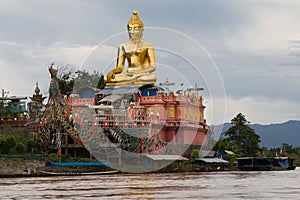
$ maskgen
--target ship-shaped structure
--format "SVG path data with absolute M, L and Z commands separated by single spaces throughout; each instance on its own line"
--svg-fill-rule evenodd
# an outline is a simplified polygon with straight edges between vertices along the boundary
M 153 45 L 142 41 L 143 30 L 143 23 L 135 10 L 127 25 L 130 41 L 119 46 L 117 66 L 107 73 L 105 80 L 105 87 L 101 89 L 83 87 L 79 94 L 73 94 L 66 99 L 60 92 L 57 75 L 57 71 L 52 64 L 49 70 L 51 77 L 51 82 L 49 90 L 49 99 L 44 111 L 39 116 L 37 120 L 29 126 L 33 127 L 38 143 L 42 146 L 52 146 L 52 149 L 56 149 L 58 154 L 74 152 L 72 149 L 84 147 L 95 157 L 104 154 L 103 147 L 114 146 L 128 153 L 167 155 L 178 155 L 190 158 L 193 150 L 208 147 L 208 132 L 209 128 L 204 117 L 205 108 L 202 97 L 198 92 L 199 88 L 188 88 L 175 93 L 169 90 L 165 90 L 156 82 L 157 78 L 154 72 L 156 68 L 155 53 Z M 127 61 L 127 70 L 124 69 Z M 170 82 L 163 83 L 167 86 Z M 77 150 L 75 154 L 79 155 Z
M 196 88 L 190 89 L 175 95 L 175 93 L 171 91 L 167 93 L 159 87 L 149 85 L 145 85 L 140 87 L 128 86 L 124 86 L 116 88 L 107 88 L 96 92 L 95 99 L 95 106 L 88 106 L 94 109 L 100 126 L 111 139 L 111 141 L 118 142 L 122 142 L 127 141 L 129 144 L 127 136 L 130 135 L 139 138 L 143 138 L 148 141 L 150 138 L 157 137 L 155 142 L 153 141 L 147 146 L 142 149 L 131 149 L 138 152 L 145 153 L 155 151 L 156 142 L 160 142 L 159 146 L 166 145 L 172 143 L 173 149 L 165 149 L 168 153 L 184 155 L 190 157 L 192 150 L 201 148 L 208 145 L 207 133 L 209 128 L 204 117 L 204 112 L 205 108 L 202 97 L 195 92 Z M 78 99 L 72 103 L 75 103 L 83 99 Z

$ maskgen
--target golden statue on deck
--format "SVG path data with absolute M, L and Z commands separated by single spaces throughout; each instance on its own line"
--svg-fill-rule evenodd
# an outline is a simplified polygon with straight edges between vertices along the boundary
M 129 42 L 119 45 L 118 52 L 117 67 L 107 73 L 106 78 L 106 86 L 113 86 L 136 85 L 142 85 L 149 84 L 154 85 L 156 81 L 156 75 L 152 73 L 156 68 L 156 61 L 154 48 L 151 43 L 143 42 L 142 38 L 144 30 L 144 24 L 140 19 L 138 15 L 137 11 L 133 11 L 133 15 L 127 24 L 127 28 L 129 35 Z M 123 73 L 125 62 L 127 59 L 127 70 Z

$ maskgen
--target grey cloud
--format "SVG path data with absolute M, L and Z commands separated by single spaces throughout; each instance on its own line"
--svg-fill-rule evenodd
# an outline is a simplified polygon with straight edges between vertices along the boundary
M 131 16 L 132 9 L 138 9 L 143 20 L 146 26 L 165 27 L 170 28 L 189 33 L 193 36 L 201 35 L 206 37 L 214 35 L 218 37 L 225 33 L 230 32 L 242 27 L 247 16 L 242 13 L 233 5 L 218 1 L 191 1 L 187 3 L 181 3 L 183 1 L 173 0 L 160 1 L 156 0 L 131 3 L 124 1 L 91 1 L 85 2 L 81 1 L 74 3 L 70 3 L 74 1 L 61 2 L 55 1 L 44 3 L 34 1 L 18 2 L 19 5 L 10 10 L 2 13 L 0 19 L 2 29 L 0 35 L 6 40 L 18 41 L 25 40 L 46 42 L 60 41 L 78 43 L 90 43 L 100 39 L 104 39 L 110 35 L 124 30 L 127 22 Z
M 300 85 L 300 73 L 299 62 L 290 58 L 285 52 L 281 53 L 276 52 L 271 55 L 261 55 L 248 52 L 239 53 L 228 50 L 223 52 L 222 54 L 212 54 L 213 57 L 222 75 L 224 81 L 227 94 L 229 97 L 237 99 L 250 96 L 262 97 L 270 100 L 279 99 L 284 99 L 296 102 L 300 99 L 300 94 L 297 92 Z M 288 63 L 290 64 L 284 64 L 283 62 Z
M 2 2 L 0 9 L 0 58 L 2 75 L 0 77 L 0 86 L 14 90 L 16 94 L 26 94 L 30 95 L 38 78 L 43 77 L 41 85 L 43 91 L 47 91 L 49 78 L 46 66 L 51 62 L 57 60 L 68 62 L 77 54 L 69 54 L 60 57 L 56 54 L 38 49 L 55 47 L 55 43 L 62 42 L 68 46 L 73 44 L 93 46 L 115 34 L 124 31 L 133 10 L 137 9 L 146 27 L 160 27 L 173 29 L 182 32 L 198 41 L 207 49 L 216 63 L 224 81 L 228 95 L 235 99 L 248 96 L 260 96 L 270 99 L 278 99 L 282 98 L 292 101 L 297 101 L 300 97 L 297 92 L 300 85 L 298 74 L 300 41 L 290 37 L 290 49 L 278 49 L 268 52 L 258 49 L 250 50 L 243 47 L 243 43 L 239 44 L 239 39 L 232 40 L 236 35 L 246 30 L 248 26 L 255 28 L 255 19 L 264 20 L 264 13 L 259 9 L 266 8 L 271 12 L 285 11 L 289 8 L 298 7 L 291 1 L 281 2 L 261 1 L 250 1 L 242 2 L 234 0 L 230 1 L 200 1 L 196 0 L 184 1 L 180 0 L 116 1 L 54 1 L 44 2 L 30 0 L 24 1 L 11 0 Z M 198 56 L 197 49 L 187 47 L 188 45 L 175 38 L 170 38 L 166 35 L 152 35 L 145 32 L 145 40 L 155 43 L 155 46 L 160 47 L 159 43 L 174 39 L 170 43 L 170 47 L 174 43 L 190 52 L 187 62 Z M 113 67 L 115 60 L 110 58 L 117 54 L 112 52 L 119 42 L 128 40 L 126 32 L 124 37 L 108 45 L 110 50 L 106 60 L 97 56 L 96 52 L 87 67 L 93 66 L 106 67 L 107 62 Z M 162 66 L 167 66 L 180 71 L 181 67 L 187 65 L 186 61 L 170 56 L 163 57 L 162 51 L 157 51 L 158 63 Z M 207 64 L 207 69 L 203 66 L 203 81 L 211 72 Z M 231 50 L 230 42 L 239 45 L 239 49 Z M 197 61 L 204 66 L 207 61 L 199 57 Z M 200 80 L 192 77 L 189 81 L 193 84 Z M 26 43 L 27 45 L 19 47 L 12 45 Z M 12 81 L 10 77 L 16 77 L 17 81 Z M 100 56 L 104 53 L 99 49 Z M 300 34 L 295 30 L 294 35 Z M 78 62 L 73 64 L 79 66 Z M 16 71 L 17 75 L 12 71 Z

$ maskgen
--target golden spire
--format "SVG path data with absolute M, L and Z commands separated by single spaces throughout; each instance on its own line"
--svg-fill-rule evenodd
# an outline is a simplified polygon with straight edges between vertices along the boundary
M 36 82 L 35 94 L 38 95 L 40 95 L 40 90 L 38 86 L 38 82 Z
M 130 20 L 128 21 L 127 26 L 130 24 L 130 25 L 137 24 L 141 27 L 142 27 L 143 29 L 144 25 L 143 21 L 141 21 L 138 15 L 138 13 L 135 9 L 133 12 L 133 14 Z
M 43 101 L 46 97 L 43 97 L 41 93 L 40 95 L 40 90 L 38 86 L 38 82 L 36 82 L 35 95 L 34 93 L 32 97 L 28 97 L 33 101 L 42 103 Z

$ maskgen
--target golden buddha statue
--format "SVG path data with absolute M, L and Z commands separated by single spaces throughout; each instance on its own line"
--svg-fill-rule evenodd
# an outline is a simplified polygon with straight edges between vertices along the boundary
M 151 43 L 143 42 L 142 38 L 144 30 L 144 24 L 140 19 L 138 15 L 137 11 L 134 11 L 132 16 L 127 24 L 127 28 L 129 35 L 129 42 L 119 45 L 118 52 L 117 67 L 107 73 L 106 78 L 106 86 L 113 86 L 136 85 L 142 85 L 149 84 L 154 85 L 156 80 L 156 75 L 151 73 L 156 70 L 156 61 L 154 48 Z M 128 66 L 126 71 L 123 73 L 125 62 L 126 60 Z

